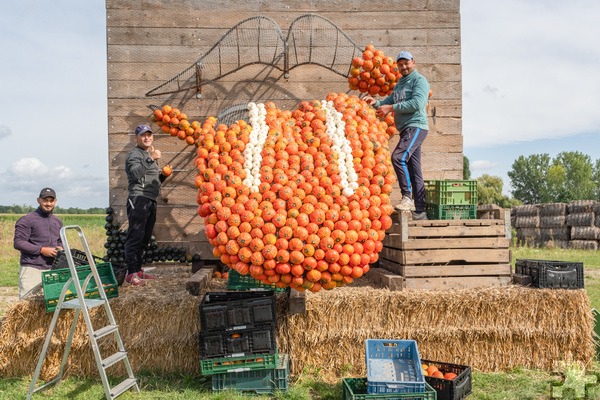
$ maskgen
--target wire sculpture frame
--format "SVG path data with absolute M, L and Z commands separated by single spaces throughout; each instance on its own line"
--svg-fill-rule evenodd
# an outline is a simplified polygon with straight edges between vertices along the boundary
M 348 61 L 358 55 L 362 54 L 362 50 L 342 30 L 329 20 L 316 14 L 304 14 L 292 21 L 286 39 L 277 23 L 268 17 L 258 16 L 247 18 L 228 30 L 213 47 L 190 66 L 170 79 L 146 93 L 146 97 L 169 95 L 191 90 L 195 90 L 199 98 L 202 86 L 212 83 L 247 66 L 255 64 L 264 64 L 282 71 L 285 77 L 289 77 L 289 72 L 300 65 L 311 64 L 319 65 L 346 78 L 351 67 Z

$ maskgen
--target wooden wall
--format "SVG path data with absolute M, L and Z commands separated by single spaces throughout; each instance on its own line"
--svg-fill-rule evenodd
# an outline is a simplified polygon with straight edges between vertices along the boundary
M 125 206 L 127 187 L 124 165 L 126 154 L 134 145 L 132 132 L 139 123 L 149 123 L 150 105 L 172 104 L 181 108 L 191 120 L 202 120 L 209 115 L 218 115 L 229 107 L 253 101 L 261 102 L 272 100 L 281 108 L 291 108 L 301 100 L 323 99 L 329 92 L 349 92 L 345 78 L 334 71 L 341 68 L 340 55 L 347 55 L 349 64 L 352 53 L 347 40 L 333 41 L 332 32 L 316 27 L 312 33 L 313 46 L 296 47 L 293 51 L 303 57 L 313 53 L 316 59 L 328 59 L 338 49 L 335 69 L 309 64 L 290 69 L 288 77 L 279 69 L 263 64 L 253 64 L 202 86 L 199 91 L 194 88 L 177 93 L 154 96 L 146 95 L 195 63 L 217 43 L 228 30 L 246 18 L 262 16 L 274 22 L 285 39 L 292 22 L 304 14 L 316 14 L 334 23 L 360 50 L 369 43 L 393 57 L 404 48 L 414 55 L 419 72 L 428 77 L 434 95 L 430 103 L 430 133 L 423 146 L 423 166 L 425 179 L 462 179 L 462 122 L 461 53 L 459 0 L 382 0 L 375 3 L 355 0 L 270 0 L 106 0 L 107 20 L 109 161 L 111 206 L 116 210 L 118 220 L 125 222 Z M 155 234 L 159 243 L 171 242 L 208 257 L 209 250 L 202 233 L 202 220 L 196 213 L 195 171 L 193 167 L 194 148 L 159 132 L 155 137 L 155 147 L 163 151 L 162 165 L 170 163 L 176 171 L 163 185 Z M 236 61 L 256 58 L 257 46 L 248 44 L 239 47 L 225 46 L 219 47 L 220 67 L 213 65 L 211 71 L 203 71 L 204 76 L 230 70 Z M 262 35 L 258 51 L 266 53 L 276 45 Z M 399 191 L 395 189 L 392 200 L 397 201 Z M 389 146 L 394 146 L 398 140 L 393 138 Z M 184 85 L 196 82 L 191 77 Z

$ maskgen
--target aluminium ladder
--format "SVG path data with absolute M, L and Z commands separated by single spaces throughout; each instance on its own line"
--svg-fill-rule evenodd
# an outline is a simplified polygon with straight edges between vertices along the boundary
M 119 331 L 100 278 L 95 262 L 80 226 L 63 226 L 60 231 L 60 235 L 71 274 L 71 278 L 66 282 L 61 292 L 43 347 L 26 399 L 30 400 L 34 393 L 45 388 L 54 383 L 58 384 L 62 378 L 79 317 L 82 313 L 86 326 L 88 335 L 102 382 L 106 399 L 111 400 L 133 387 L 139 393 L 139 387 L 130 363 Z M 46 357 L 49 345 L 60 314 L 63 309 L 74 309 L 74 317 L 68 336 L 62 360 L 58 374 L 55 378 L 36 388 L 36 384 Z M 88 260 L 91 271 L 81 284 L 66 235 L 68 229 L 76 229 Z M 106 369 L 119 362 L 123 362 L 129 377 L 111 389 L 107 376 Z M 116 353 L 103 359 L 100 353 L 98 340 L 113 333 L 118 349 Z M 94 330 L 90 316 L 89 309 L 99 306 L 103 306 L 105 310 L 109 324 L 99 329 Z M 89 283 L 92 279 L 96 281 L 96 285 L 100 299 L 89 299 L 84 297 Z M 75 286 L 77 297 L 69 300 L 64 300 L 71 283 Z

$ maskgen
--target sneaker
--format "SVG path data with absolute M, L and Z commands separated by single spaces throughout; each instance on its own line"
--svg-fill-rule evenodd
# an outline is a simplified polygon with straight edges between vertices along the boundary
M 143 271 L 143 269 L 135 274 L 137 274 L 137 275 L 140 279 L 149 280 L 155 279 L 155 276 L 147 273 Z
M 413 212 L 412 215 L 412 219 L 415 220 L 428 220 L 428 218 L 426 212 L 422 211 L 424 212 Z
M 415 211 L 415 207 L 414 202 L 409 196 L 403 196 L 399 204 L 396 205 L 395 208 L 398 211 Z
M 134 286 L 140 286 L 145 284 L 145 283 L 138 275 L 138 273 L 131 273 L 126 276 L 125 281 L 130 284 Z

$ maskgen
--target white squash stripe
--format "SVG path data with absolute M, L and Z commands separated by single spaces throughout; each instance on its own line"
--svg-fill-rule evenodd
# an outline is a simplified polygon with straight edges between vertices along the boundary
M 324 101 L 321 103 L 326 116 L 326 132 L 332 138 L 333 144 L 331 148 L 333 152 L 338 154 L 338 165 L 341 181 L 342 191 L 344 195 L 349 196 L 353 194 L 358 187 L 358 176 L 354 168 L 353 162 L 352 147 L 345 134 L 345 123 L 343 120 L 343 114 L 337 111 L 334 106 L 332 101 Z
M 266 110 L 263 103 L 257 104 L 252 102 L 248 104 L 250 124 L 252 128 L 249 137 L 248 143 L 243 153 L 245 160 L 243 167 L 246 173 L 246 177 L 243 182 L 253 192 L 258 192 L 260 183 L 260 170 L 262 162 L 262 157 L 261 153 L 265 143 L 269 129 L 266 123 Z

